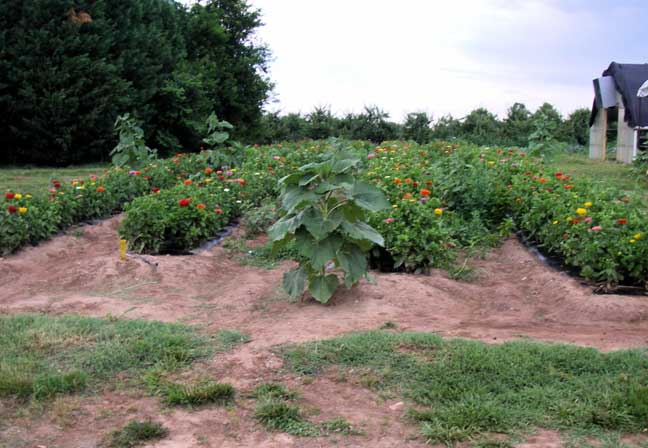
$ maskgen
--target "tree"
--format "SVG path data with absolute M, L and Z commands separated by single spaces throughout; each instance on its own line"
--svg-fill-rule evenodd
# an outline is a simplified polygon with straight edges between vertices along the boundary
M 500 126 L 496 116 L 484 108 L 479 108 L 469 113 L 465 118 L 462 124 L 462 133 L 465 139 L 473 143 L 486 145 L 493 144 L 498 144 L 500 139 Z
M 560 134 L 564 136 L 567 143 L 571 143 L 586 146 L 589 141 L 589 127 L 590 109 L 584 108 L 580 108 L 571 113 L 561 125 L 561 130 Z
M 413 113 L 408 113 L 403 126 L 403 135 L 405 139 L 413 140 L 420 144 L 430 142 L 432 135 L 432 130 L 430 126 L 432 122 L 432 117 L 425 112 L 417 112 Z
M 507 110 L 507 115 L 502 124 L 502 136 L 504 144 L 509 145 L 523 147 L 527 145 L 529 136 L 532 130 L 532 125 L 531 114 L 524 104 L 520 103 L 515 103 Z
M 461 122 L 457 119 L 455 119 L 452 115 L 448 114 L 443 116 L 438 120 L 434 124 L 432 128 L 432 137 L 436 139 L 446 140 L 454 138 L 461 138 L 462 136 Z

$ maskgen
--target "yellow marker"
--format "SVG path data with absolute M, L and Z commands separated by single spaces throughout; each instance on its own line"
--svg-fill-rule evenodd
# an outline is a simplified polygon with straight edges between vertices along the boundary
M 127 244 L 127 240 L 121 239 L 119 241 L 119 257 L 121 261 L 125 261 L 126 259 Z

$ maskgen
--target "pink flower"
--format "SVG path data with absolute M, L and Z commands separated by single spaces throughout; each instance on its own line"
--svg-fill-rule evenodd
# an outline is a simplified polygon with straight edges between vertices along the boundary
M 385 223 L 389 223 L 388 224 L 393 222 L 394 220 L 394 219 L 390 217 L 385 219 Z
M 602 227 L 600 226 L 593 226 L 590 230 L 593 232 L 598 232 L 602 230 Z
M 367 157 L 370 159 L 373 159 L 375 156 L 375 154 L 373 153 L 369 153 Z
M 593 222 L 592 221 L 592 218 L 590 217 L 586 217 L 585 219 L 584 217 L 584 222 L 589 223 Z

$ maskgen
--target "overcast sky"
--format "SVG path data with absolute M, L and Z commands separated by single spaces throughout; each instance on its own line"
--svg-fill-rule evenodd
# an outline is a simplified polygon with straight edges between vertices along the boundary
M 330 106 L 337 114 L 362 110 L 363 105 L 376 105 L 388 111 L 393 119 L 401 120 L 408 111 L 427 111 L 437 117 L 449 113 L 459 117 L 482 105 L 502 117 L 510 105 L 519 100 L 534 109 L 545 101 L 552 103 L 565 115 L 577 108 L 591 106 L 593 96 L 592 81 L 612 62 L 648 63 L 648 0 L 271 0 L 249 0 L 250 4 L 262 11 L 265 26 L 257 33 L 273 52 L 270 75 L 275 84 L 275 101 L 267 109 L 285 112 L 308 112 L 315 106 Z

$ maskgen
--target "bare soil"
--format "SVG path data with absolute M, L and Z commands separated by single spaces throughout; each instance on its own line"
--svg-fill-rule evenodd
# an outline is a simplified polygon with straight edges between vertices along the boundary
M 648 298 L 643 296 L 597 295 L 576 279 L 543 264 L 514 239 L 510 239 L 483 259 L 475 261 L 477 280 L 470 282 L 455 281 L 439 270 L 427 275 L 373 273 L 378 284 L 362 283 L 353 289 L 339 293 L 328 307 L 309 300 L 291 304 L 280 288 L 282 273 L 293 265 L 288 261 L 275 270 L 241 266 L 218 246 L 191 256 L 137 256 L 119 261 L 117 229 L 121 217 L 116 217 L 91 226 L 84 226 L 0 260 L 0 313 L 40 312 L 54 314 L 73 313 L 100 317 L 111 316 L 199 324 L 209 332 L 231 328 L 251 335 L 251 342 L 196 367 L 198 373 L 231 383 L 240 391 L 247 391 L 262 381 L 279 380 L 302 393 L 301 405 L 311 412 L 314 422 L 342 416 L 365 432 L 365 436 L 331 436 L 327 438 L 300 438 L 266 431 L 252 420 L 254 401 L 241 397 L 232 408 L 165 409 L 153 398 L 117 390 L 90 397 L 68 397 L 58 399 L 43 412 L 25 412 L 26 417 L 0 427 L 0 447 L 37 447 L 94 447 L 107 432 L 119 427 L 132 418 L 153 418 L 168 425 L 171 436 L 150 447 L 318 447 L 322 446 L 413 447 L 425 446 L 422 440 L 416 437 L 418 428 L 403 418 L 406 407 L 378 396 L 360 386 L 338 380 L 334 373 L 316 378 L 312 384 L 282 370 L 282 361 L 271 351 L 274 345 L 329 338 L 351 331 L 375 329 L 390 320 L 401 330 L 434 332 L 445 337 L 471 338 L 493 343 L 527 337 L 594 347 L 604 351 L 648 345 Z M 558 434 L 541 430 L 520 446 L 529 447 L 562 446 Z M 0 404 L 0 418 L 12 408 L 11 404 Z

